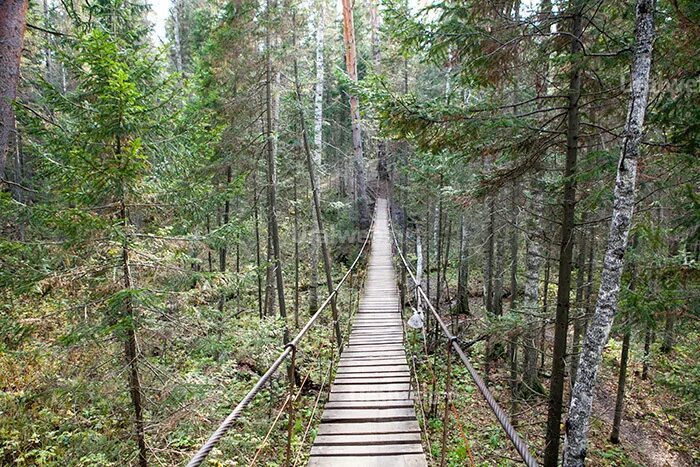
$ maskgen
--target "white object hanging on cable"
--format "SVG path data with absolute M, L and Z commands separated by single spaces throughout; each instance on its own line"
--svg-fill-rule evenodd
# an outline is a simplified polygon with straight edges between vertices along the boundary
M 421 312 L 420 312 L 415 308 L 413 308 L 414 313 L 413 314 L 408 320 L 407 325 L 408 323 L 408 326 L 414 329 L 418 329 L 423 328 L 424 322 L 424 320 Z

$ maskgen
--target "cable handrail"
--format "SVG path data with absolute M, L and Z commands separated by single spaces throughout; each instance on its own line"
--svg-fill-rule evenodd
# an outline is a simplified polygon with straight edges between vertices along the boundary
M 510 422 L 509 418 L 497 402 L 492 394 L 472 365 L 459 344 L 457 337 L 451 333 L 424 291 L 421 285 L 416 279 L 399 245 L 393 225 L 393 221 L 391 213 L 391 208 L 389 206 L 389 223 L 392 234 L 393 242 L 405 269 L 413 282 L 417 292 L 422 298 L 454 350 L 458 355 L 467 369 L 472 379 L 494 414 L 524 462 L 529 467 L 537 467 L 539 464 L 529 451 L 526 443 L 524 442 Z
M 292 340 L 285 344 L 284 349 L 277 358 L 246 395 L 223 421 L 187 464 L 187 467 L 199 467 L 213 449 L 230 430 L 246 408 L 281 365 L 296 348 L 300 341 L 331 302 L 356 266 L 364 252 L 369 241 L 374 227 L 376 215 L 372 219 L 363 244 L 358 254 L 348 270 L 314 314 Z

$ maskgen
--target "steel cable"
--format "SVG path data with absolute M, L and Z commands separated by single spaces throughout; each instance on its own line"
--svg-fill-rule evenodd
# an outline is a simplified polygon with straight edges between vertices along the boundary
M 539 465 L 535 458 L 530 453 L 526 443 L 520 437 L 515 429 L 512 425 L 507 415 L 499 405 L 490 391 L 471 364 L 468 358 L 459 344 L 456 337 L 451 333 L 423 290 L 422 286 L 417 281 L 398 243 L 396 235 L 393 227 L 392 217 L 390 213 L 389 218 L 389 223 L 395 248 L 398 253 L 403 265 L 417 289 L 419 295 L 423 297 L 425 304 L 438 323 L 446 338 L 447 338 L 467 369 L 472 379 L 481 393 L 524 462 L 529 467 L 535 467 Z
M 298 345 L 301 340 L 336 295 L 358 263 L 370 240 L 374 225 L 375 218 L 373 217 L 363 244 L 357 256 L 345 274 L 318 309 L 294 338 L 286 344 L 284 349 L 275 361 L 261 377 L 253 387 L 218 427 L 187 464 L 187 467 L 199 467 L 213 449 L 230 430 L 246 408 L 281 365 Z

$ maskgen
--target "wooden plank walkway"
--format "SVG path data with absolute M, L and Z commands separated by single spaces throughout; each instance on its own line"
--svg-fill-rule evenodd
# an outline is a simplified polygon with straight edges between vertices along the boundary
M 386 199 L 378 199 L 375 223 L 365 288 L 349 339 L 349 343 L 342 353 L 333 385 L 311 453 L 309 466 L 366 467 L 423 467 L 427 464 L 421 441 L 420 429 L 416 418 L 410 390 L 410 374 L 403 345 L 403 333 L 395 273 L 392 261 L 392 244 L 388 224 Z

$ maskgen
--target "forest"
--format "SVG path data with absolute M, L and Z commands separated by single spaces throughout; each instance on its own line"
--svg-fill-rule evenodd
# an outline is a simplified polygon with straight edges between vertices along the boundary
M 693 0 L 0 0 L 0 466 L 492 466 L 525 465 L 676 467 L 700 464 L 700 3 Z M 405 387 L 397 399 L 338 401 L 350 383 L 375 392 Z M 415 424 L 416 429 L 341 434 L 342 425 Z M 352 370 L 351 357 L 394 367 L 385 375 L 361 363 Z

